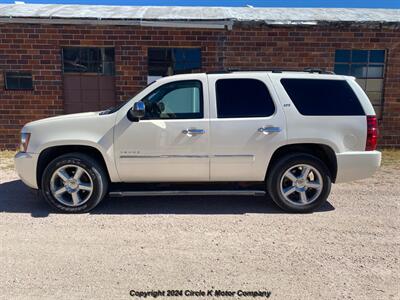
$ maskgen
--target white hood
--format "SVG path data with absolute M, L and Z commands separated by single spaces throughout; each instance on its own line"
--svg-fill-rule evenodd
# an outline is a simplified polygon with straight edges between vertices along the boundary
M 99 116 L 99 112 L 85 112 L 83 113 L 79 113 L 63 115 L 41 119 L 27 123 L 24 128 L 25 128 L 38 125 L 45 124 L 57 121 L 62 121 L 70 119 L 83 118 L 88 118 L 92 117 Z

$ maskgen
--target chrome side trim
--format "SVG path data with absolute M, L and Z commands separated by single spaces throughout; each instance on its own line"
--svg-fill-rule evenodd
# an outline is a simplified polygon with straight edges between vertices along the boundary
M 254 155 L 248 154 L 219 154 L 217 155 L 213 155 L 210 157 L 216 157 L 214 158 L 223 157 L 252 157 L 253 159 Z
M 123 158 L 159 158 L 162 156 L 148 156 L 144 155 L 140 156 L 134 155 L 120 155 L 121 160 Z
M 206 155 L 167 155 L 163 156 L 163 155 L 160 157 L 173 158 L 207 158 L 210 156 Z
M 246 157 L 253 158 L 256 156 L 249 154 L 221 154 L 217 155 L 120 155 L 120 158 L 171 158 L 214 158 L 233 157 Z
M 123 197 L 146 196 L 189 196 L 187 195 L 194 196 L 207 196 L 211 195 L 218 196 L 223 196 L 227 195 L 234 196 L 264 196 L 266 192 L 262 190 L 188 190 L 184 191 L 178 190 L 172 191 L 122 191 L 110 192 L 109 195 L 111 197 Z
M 120 158 L 160 158 L 207 158 L 210 156 L 206 155 L 121 155 Z

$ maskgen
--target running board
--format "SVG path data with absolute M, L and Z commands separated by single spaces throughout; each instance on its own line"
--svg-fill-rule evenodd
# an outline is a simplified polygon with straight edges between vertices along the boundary
M 147 196 L 205 196 L 225 196 L 229 195 L 230 196 L 264 196 L 266 192 L 261 190 L 173 190 L 169 191 L 163 190 L 165 191 L 113 191 L 109 193 L 109 197 L 124 197 Z

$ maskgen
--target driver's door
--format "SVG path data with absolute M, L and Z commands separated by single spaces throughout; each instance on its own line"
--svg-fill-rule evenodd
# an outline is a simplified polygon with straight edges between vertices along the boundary
M 156 84 L 155 88 L 141 99 L 146 105 L 145 117 L 137 122 L 133 122 L 128 119 L 124 110 L 123 116 L 119 116 L 114 134 L 114 145 L 117 168 L 121 180 L 125 182 L 140 182 L 209 181 L 209 149 L 208 88 L 205 74 L 194 74 L 184 80 L 171 81 L 161 84 Z

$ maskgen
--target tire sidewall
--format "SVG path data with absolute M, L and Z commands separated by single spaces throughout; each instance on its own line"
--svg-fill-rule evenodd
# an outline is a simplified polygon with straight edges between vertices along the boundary
M 323 162 L 318 158 L 311 155 L 303 154 L 298 154 L 287 157 L 278 162 L 273 168 L 273 170 L 270 175 L 272 177 L 269 181 L 268 188 L 270 194 L 275 203 L 283 209 L 290 212 L 304 213 L 311 212 L 315 210 L 325 203 L 330 192 L 331 184 L 329 173 L 329 171 Z M 281 179 L 285 172 L 290 168 L 299 164 L 306 164 L 316 168 L 321 175 L 323 184 L 321 193 L 315 201 L 305 205 L 296 205 L 286 200 L 282 194 L 280 189 Z
M 84 159 L 73 156 L 66 157 L 61 157 L 56 159 L 47 166 L 43 174 L 42 181 L 42 194 L 48 203 L 59 211 L 67 213 L 75 213 L 86 212 L 92 209 L 99 203 L 103 196 L 104 192 L 104 186 L 100 172 L 95 166 L 83 160 Z M 75 165 L 83 168 L 90 176 L 93 183 L 93 190 L 92 194 L 88 200 L 81 205 L 75 207 L 71 207 L 63 204 L 58 201 L 52 194 L 50 188 L 50 181 L 53 174 L 56 170 L 65 165 Z

